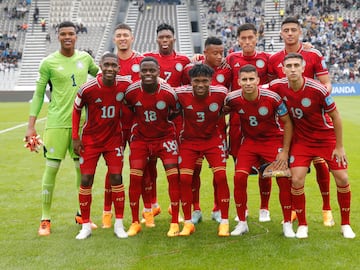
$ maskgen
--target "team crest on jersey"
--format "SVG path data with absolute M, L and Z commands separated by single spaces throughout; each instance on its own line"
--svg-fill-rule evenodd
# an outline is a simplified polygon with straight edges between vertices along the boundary
M 183 70 L 183 65 L 181 63 L 177 63 L 175 66 L 175 69 L 180 72 L 181 71 Z
M 267 107 L 262 106 L 262 107 L 259 108 L 258 111 L 261 116 L 263 116 L 267 115 L 269 111 Z
M 219 106 L 217 103 L 211 103 L 209 106 L 209 110 L 212 112 L 214 112 L 218 110 Z
M 308 98 L 303 98 L 301 101 L 302 106 L 305 107 L 310 107 L 311 103 L 311 100 Z
M 292 154 L 289 158 L 289 163 L 293 163 L 295 160 L 295 158 Z
M 83 69 L 84 67 L 83 63 L 80 61 L 77 62 L 77 66 L 79 69 Z
M 216 80 L 220 83 L 223 83 L 225 80 L 225 78 L 223 74 L 219 74 L 216 76 Z
M 124 93 L 122 92 L 118 93 L 116 96 L 116 100 L 118 101 L 122 101 L 124 97 Z
M 84 161 L 83 157 L 80 157 L 79 159 L 79 163 L 82 164 L 84 163 Z
M 262 60 L 260 59 L 256 61 L 256 67 L 261 68 L 263 68 L 265 66 L 265 62 Z
M 158 101 L 156 105 L 156 108 L 160 110 L 162 110 L 166 107 L 166 103 L 163 101 Z
M 134 64 L 133 66 L 132 64 L 131 70 L 136 73 L 139 73 L 140 69 L 140 65 L 138 64 Z

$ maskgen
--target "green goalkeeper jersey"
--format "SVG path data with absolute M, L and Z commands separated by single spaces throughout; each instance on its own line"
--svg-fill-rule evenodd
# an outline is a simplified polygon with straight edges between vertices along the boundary
M 30 116 L 35 116 L 37 117 L 42 107 L 47 84 L 49 84 L 51 93 L 50 102 L 48 109 L 46 128 L 72 128 L 72 113 L 74 101 L 77 92 L 81 85 L 87 81 L 88 73 L 95 77 L 99 69 L 90 55 L 86 52 L 75 50 L 74 56 L 68 57 L 62 55 L 59 51 L 55 52 L 44 58 L 40 65 L 39 72 L 39 76 L 36 83 L 36 89 L 34 93 L 30 109 Z

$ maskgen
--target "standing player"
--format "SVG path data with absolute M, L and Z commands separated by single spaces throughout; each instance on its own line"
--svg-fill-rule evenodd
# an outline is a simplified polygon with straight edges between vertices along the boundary
M 240 68 L 248 64 L 250 64 L 256 67 L 259 79 L 259 84 L 262 85 L 268 83 L 268 64 L 269 54 L 256 51 L 257 37 L 257 30 L 254 24 L 246 23 L 239 26 L 237 32 L 237 37 L 238 43 L 242 49 L 242 51 L 232 53 L 227 56 L 226 59 L 232 70 L 232 90 L 236 90 L 240 88 L 239 79 L 239 72 Z M 260 223 L 270 221 L 269 202 L 271 190 L 271 178 L 261 178 L 259 174 L 260 203 L 259 218 Z M 234 113 L 230 113 L 229 132 L 229 153 L 236 159 L 238 148 L 239 150 L 241 139 L 241 130 L 239 116 Z
M 170 238 L 179 234 L 178 216 L 179 212 L 179 199 L 180 195 L 179 186 L 178 157 L 178 148 L 177 144 L 174 124 L 168 119 L 172 111 L 176 111 L 177 97 L 175 92 L 167 83 L 158 81 L 158 77 L 160 72 L 160 68 L 156 59 L 152 57 L 145 57 L 140 64 L 140 72 L 141 80 L 130 85 L 126 92 L 125 97 L 126 103 L 134 109 L 134 124 L 132 130 L 130 145 L 130 176 L 129 197 L 132 214 L 132 224 L 128 231 L 128 236 L 133 236 L 137 234 L 141 231 L 141 226 L 139 223 L 139 200 L 141 193 L 145 167 L 150 157 L 161 158 L 166 172 L 169 187 L 168 190 L 171 204 L 172 214 L 172 218 L 170 228 L 167 234 Z M 155 227 L 154 223 L 150 224 L 146 223 L 146 227 Z
M 281 169 L 287 168 L 292 132 L 292 124 L 287 109 L 280 96 L 273 92 L 258 86 L 260 78 L 259 79 L 256 67 L 252 65 L 244 65 L 239 72 L 239 83 L 242 89 L 233 91 L 226 97 L 225 103 L 231 110 L 239 115 L 243 138 L 236 159 L 234 181 L 234 196 L 239 222 L 235 229 L 230 234 L 236 236 L 241 235 L 249 231 L 245 215 L 247 203 L 247 181 L 253 165 L 259 165 L 264 162 L 271 162 L 276 160 L 276 165 Z M 279 198 L 282 209 L 284 221 L 283 226 L 283 232 L 286 237 L 294 238 L 295 234 L 292 228 L 291 217 L 291 182 L 288 177 L 276 177 L 279 188 Z M 284 122 L 284 132 L 279 128 L 278 121 L 278 117 Z
M 72 125 L 71 121 L 73 104 L 77 91 L 81 85 L 86 82 L 88 74 L 96 76 L 98 69 L 93 59 L 88 53 L 75 50 L 75 45 L 77 38 L 75 25 L 71 22 L 66 21 L 61 23 L 58 28 L 58 39 L 60 43 L 60 50 L 51 54 L 42 61 L 39 70 L 39 76 L 31 104 L 30 113 L 25 139 L 27 142 L 33 136 L 38 135 L 35 126 L 37 117 L 42 107 L 47 84 L 50 84 L 51 100 L 48 110 L 47 121 L 44 134 L 44 155 L 46 159 L 46 164 L 44 173 L 42 179 L 42 214 L 40 226 L 38 232 L 39 236 L 45 236 L 50 234 L 50 224 L 51 216 L 50 212 L 56 176 L 63 158 L 64 160 L 67 150 L 75 161 L 76 181 L 77 187 L 79 187 L 81 179 L 78 156 L 73 151 L 71 136 L 71 129 Z
M 149 56 L 155 58 L 158 62 L 160 66 L 160 72 L 159 77 L 173 87 L 177 87 L 182 85 L 184 70 L 185 66 L 190 63 L 190 59 L 185 55 L 178 53 L 173 49 L 176 41 L 174 28 L 170 25 L 162 22 L 156 29 L 158 49 L 158 52 L 150 52 L 144 53 L 144 56 Z M 149 183 L 146 189 L 151 191 L 152 208 L 152 212 L 154 216 L 158 213 L 160 213 L 160 207 L 157 201 L 156 178 L 157 175 L 156 170 L 156 158 L 150 158 L 149 162 L 145 178 L 146 178 L 146 183 Z M 177 134 L 178 134 L 182 120 L 179 117 L 173 120 L 176 126 Z
M 331 82 L 325 62 L 324 58 L 318 50 L 312 48 L 308 49 L 305 49 L 300 41 L 300 37 L 302 33 L 299 21 L 295 18 L 289 17 L 282 22 L 281 31 L 281 36 L 284 41 L 285 45 L 284 49 L 272 55 L 269 60 L 269 76 L 272 78 L 281 78 L 285 77 L 283 69 L 283 61 L 285 56 L 289 53 L 300 53 L 303 57 L 306 65 L 303 76 L 311 78 L 317 78 L 331 93 Z M 323 224 L 326 226 L 334 226 L 334 221 L 330 204 L 330 178 L 329 169 L 324 159 L 314 157 L 313 163 L 316 170 L 317 181 L 320 189 L 323 201 L 322 214 L 323 212 Z
M 230 67 L 225 61 L 224 65 L 224 46 L 220 38 L 214 37 L 210 37 L 206 39 L 204 49 L 204 59 L 197 62 L 205 64 L 214 70 L 211 81 L 211 85 L 222 85 L 229 89 L 231 82 L 232 72 Z M 193 202 L 192 223 L 196 224 L 202 220 L 202 214 L 200 206 L 200 175 L 203 157 L 200 157 L 197 161 L 194 171 L 193 180 Z M 214 190 L 214 206 L 212 210 L 211 217 L 220 223 L 221 221 L 221 212 L 216 201 L 216 186 L 213 180 Z M 225 116 L 219 117 L 218 127 L 224 141 L 224 146 L 226 146 L 226 127 Z M 183 84 L 189 84 L 191 81 L 189 74 L 189 70 L 196 64 L 190 63 L 185 68 Z
M 119 69 L 117 55 L 110 53 L 105 53 L 100 60 L 100 66 L 102 73 L 92 80 L 84 84 L 80 89 L 75 100 L 72 121 L 72 135 L 74 151 L 80 158 L 81 182 L 79 193 L 79 202 L 83 220 L 82 228 L 76 239 L 82 240 L 88 238 L 91 234 L 90 214 L 92 198 L 92 187 L 97 164 L 100 156 L 102 154 L 107 164 L 111 187 L 112 201 L 114 204 L 116 220 L 114 227 L 114 232 L 117 237 L 124 238 L 128 236 L 123 227 L 123 219 L 125 195 L 122 179 L 123 157 L 122 129 L 120 121 L 121 107 L 126 89 L 130 85 L 131 81 L 125 77 L 116 77 Z M 86 111 L 86 121 L 83 126 L 81 137 L 79 135 L 79 128 L 81 116 L 81 112 L 84 107 Z
M 341 232 L 345 238 L 355 238 L 355 234 L 350 227 L 350 208 L 351 194 L 347 171 L 347 160 L 342 139 L 342 125 L 340 116 L 335 104 L 327 89 L 320 83 L 312 79 L 302 76 L 306 68 L 304 58 L 301 54 L 295 53 L 290 53 L 285 56 L 283 64 L 283 68 L 286 78 L 275 80 L 270 84 L 270 88 L 280 94 L 289 109 L 290 115 L 294 124 L 294 134 L 291 148 L 290 165 L 292 177 L 292 185 L 291 190 L 293 203 L 298 219 L 298 228 L 296 234 L 297 238 L 308 238 L 308 229 L 306 217 L 305 192 L 304 189 L 305 179 L 308 168 L 313 158 L 319 156 L 323 158 L 327 163 L 335 179 L 337 190 L 337 195 L 341 217 Z
M 116 46 L 119 68 L 119 75 L 128 77 L 133 82 L 140 80 L 139 70 L 140 72 L 140 62 L 144 57 L 139 53 L 133 50 L 132 46 L 134 39 L 131 27 L 126 24 L 120 24 L 115 27 L 113 38 L 113 42 Z M 109 177 L 109 173 L 107 173 L 105 184 L 104 201 L 104 205 L 102 221 L 102 228 L 110 228 L 111 226 L 112 215 L 111 208 L 112 204 L 111 185 Z M 128 107 L 122 104 L 122 111 L 121 120 L 123 136 L 123 146 L 125 150 L 126 143 L 129 142 L 130 136 L 130 130 L 133 123 L 133 114 Z
M 218 236 L 229 236 L 229 223 L 228 219 L 229 199 L 230 197 L 226 174 L 226 146 L 224 143 L 223 132 L 219 131 L 218 124 L 222 108 L 227 92 L 227 88 L 220 86 L 210 86 L 214 70 L 206 64 L 195 64 L 188 73 L 191 79 L 191 85 L 187 85 L 176 89 L 180 104 L 182 108 L 183 129 L 181 131 L 179 140 L 180 146 L 180 161 L 179 163 L 180 173 L 181 198 L 184 215 L 184 227 L 180 234 L 182 236 L 187 236 L 195 231 L 195 227 L 191 220 L 191 207 L 193 200 L 192 186 L 193 180 L 193 175 L 197 159 L 201 156 L 205 156 L 213 171 L 216 200 L 221 211 L 221 221 L 218 230 Z

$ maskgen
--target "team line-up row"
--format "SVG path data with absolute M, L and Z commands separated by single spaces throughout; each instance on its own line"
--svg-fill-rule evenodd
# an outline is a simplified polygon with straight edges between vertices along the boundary
M 63 22 L 59 27 L 60 50 L 44 59 L 40 67 L 40 74 L 30 111 L 29 125 L 25 137 L 27 141 L 37 135 L 35 128 L 36 119 L 42 105 L 46 85 L 51 81 L 52 93 L 44 136 L 44 147 L 46 163 L 43 179 L 43 212 L 38 235 L 50 235 L 50 209 L 56 175 L 62 160 L 68 150 L 77 165 L 77 178 L 79 186 L 79 212 L 76 219 L 83 225 L 76 239 L 85 239 L 91 235 L 92 224 L 90 218 L 91 192 L 97 161 L 102 153 L 108 167 L 104 204 L 103 227 L 111 226 L 111 208 L 113 202 L 115 211 L 114 233 L 121 239 L 141 232 L 139 217 L 139 200 L 141 195 L 144 202 L 143 216 L 147 227 L 153 227 L 158 208 L 156 197 L 156 157 L 163 161 L 169 185 L 172 219 L 167 236 L 186 236 L 195 232 L 196 214 L 201 213 L 198 200 L 199 168 L 202 157 L 206 157 L 214 174 L 215 205 L 213 211 L 220 223 L 218 230 L 218 236 L 241 235 L 248 232 L 246 216 L 247 195 L 246 191 L 247 179 L 252 167 L 274 161 L 271 171 L 283 173 L 290 165 L 292 177 L 276 174 L 284 220 L 283 229 L 285 237 L 308 238 L 308 229 L 305 212 L 304 181 L 310 162 L 314 162 L 323 199 L 324 226 L 334 226 L 329 199 L 329 168 L 335 177 L 341 214 L 341 230 L 344 238 L 354 238 L 355 234 L 350 227 L 350 187 L 348 182 L 346 157 L 342 142 L 341 119 L 329 92 L 331 86 L 326 67 L 318 50 L 304 48 L 299 39 L 301 30 L 298 21 L 288 17 L 282 24 L 282 35 L 286 48 L 272 56 L 256 51 L 256 28 L 251 24 L 244 24 L 238 28 L 238 41 L 243 50 L 223 58 L 224 47 L 220 39 L 207 38 L 203 57 L 195 64 L 191 64 L 189 59 L 173 50 L 175 40 L 173 27 L 166 24 L 158 25 L 157 32 L 158 52 L 139 54 L 131 48 L 134 38 L 130 27 L 122 23 L 116 27 L 113 40 L 117 48 L 117 54 L 105 53 L 100 62 L 101 73 L 96 76 L 98 68 L 89 55 L 75 50 L 76 33 L 72 22 Z M 227 146 L 224 113 L 230 113 L 229 152 L 235 160 L 234 197 L 239 223 L 230 234 L 228 216 L 230 194 L 226 176 Z M 123 224 L 125 193 L 122 179 L 123 149 L 127 141 L 130 148 L 130 174 L 129 197 L 133 223 L 126 233 Z M 268 208 L 271 175 L 260 179 L 261 206 L 259 218 L 265 221 L 270 219 Z M 293 209 L 296 213 L 299 225 L 296 233 L 292 230 L 291 214 Z M 180 232 L 178 217 L 181 202 L 184 215 L 184 226 Z M 83 106 L 87 116 L 80 136 L 80 119 Z M 97 78 L 85 83 L 88 72 Z M 257 86 L 269 82 L 269 89 Z M 313 80 L 315 75 L 322 83 Z

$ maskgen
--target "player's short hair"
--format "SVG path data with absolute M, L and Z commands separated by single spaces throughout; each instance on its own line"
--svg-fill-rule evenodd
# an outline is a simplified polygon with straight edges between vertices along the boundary
M 196 64 L 190 69 L 188 75 L 189 73 L 190 78 L 198 77 L 199 76 L 212 77 L 214 70 L 209 66 L 205 64 Z
M 294 58 L 296 59 L 300 59 L 303 63 L 304 59 L 303 56 L 301 54 L 297 53 L 289 53 L 284 57 L 283 64 L 286 60 Z
M 161 23 L 163 24 L 158 25 L 156 31 L 157 35 L 160 31 L 164 30 L 168 30 L 171 31 L 174 36 L 175 34 L 175 30 L 174 30 L 173 26 L 170 25 L 166 23 Z
M 205 47 L 206 47 L 210 45 L 223 45 L 223 43 L 221 39 L 217 37 L 208 37 L 205 41 Z
M 237 30 L 237 37 L 239 37 L 241 33 L 241 32 L 249 30 L 252 30 L 256 36 L 257 32 L 257 29 L 255 25 L 251 23 L 245 23 L 241 25 L 240 25 Z
M 64 21 L 60 23 L 58 27 L 59 31 L 61 28 L 70 27 L 74 27 L 72 28 L 76 29 L 76 27 L 74 23 L 70 21 Z
M 116 60 L 118 59 L 116 54 L 112 53 L 113 52 L 106 51 L 101 57 L 100 62 L 103 62 L 105 58 L 109 57 L 112 58 L 116 59 Z
M 256 72 L 254 73 L 258 74 L 257 68 L 253 65 L 249 64 L 245 64 L 247 65 L 242 66 L 239 71 L 239 76 L 241 73 L 245 73 Z
M 285 24 L 291 23 L 295 23 L 296 24 L 300 27 L 301 26 L 299 20 L 295 17 L 286 17 L 288 18 L 284 18 L 286 19 L 282 22 L 281 27 Z
M 114 31 L 114 32 L 119 29 L 124 29 L 130 31 L 132 34 L 132 29 L 128 24 L 124 23 L 119 23 L 121 24 L 116 25 Z
M 150 62 L 148 61 L 153 62 L 158 66 L 159 66 L 159 64 L 156 58 L 150 56 L 146 56 L 148 57 L 145 57 L 141 60 L 140 65 L 140 67 L 143 62 Z

